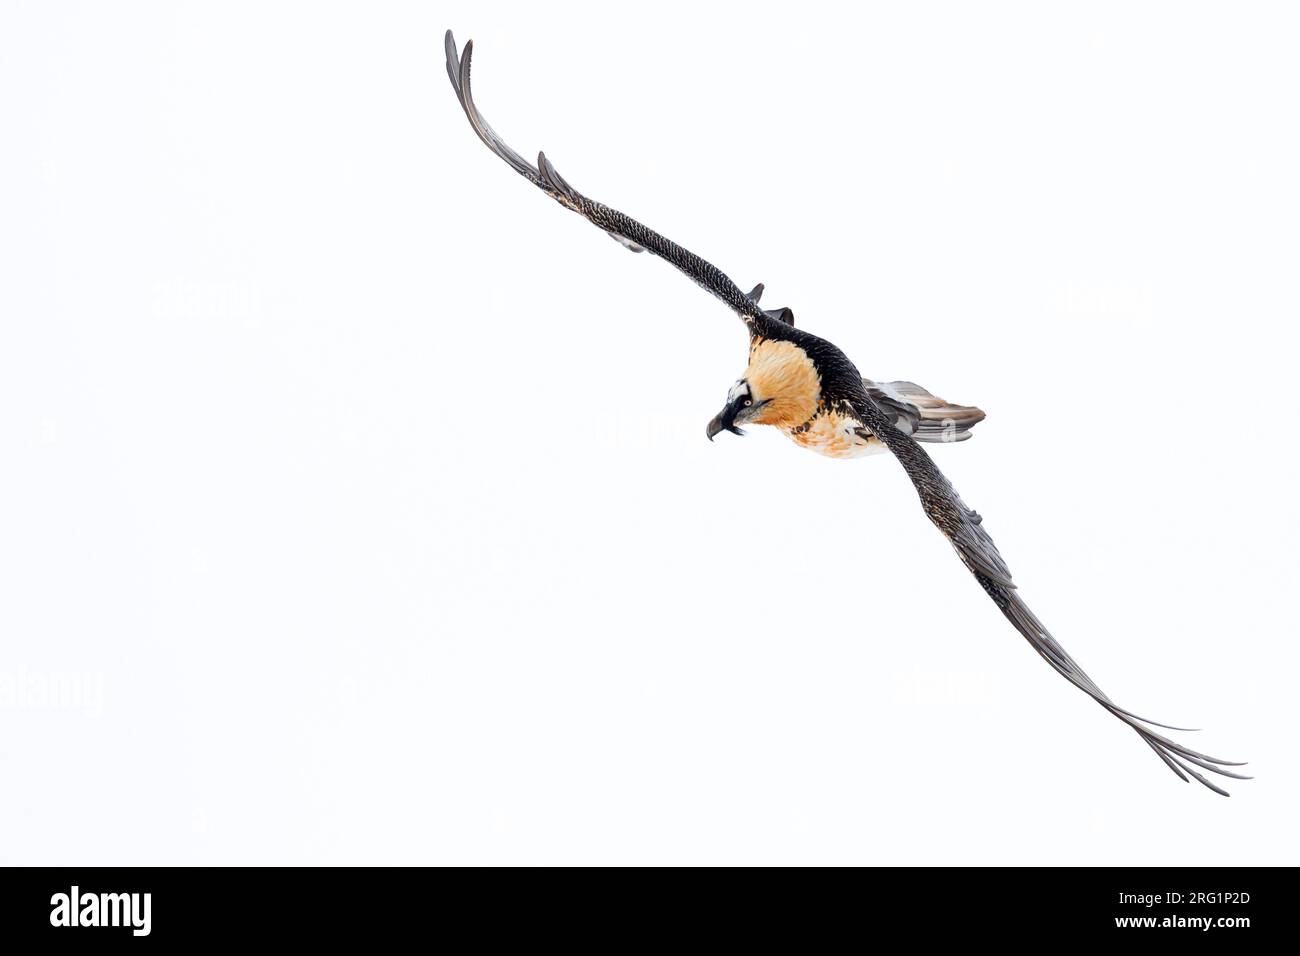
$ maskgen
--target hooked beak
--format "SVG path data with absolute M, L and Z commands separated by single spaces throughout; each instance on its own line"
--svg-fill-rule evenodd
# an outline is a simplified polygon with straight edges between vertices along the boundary
M 735 425 L 735 418 L 741 406 L 740 400 L 730 403 L 716 416 L 709 422 L 705 433 L 711 442 L 717 434 L 724 430 L 740 436 L 744 435 L 744 431 Z

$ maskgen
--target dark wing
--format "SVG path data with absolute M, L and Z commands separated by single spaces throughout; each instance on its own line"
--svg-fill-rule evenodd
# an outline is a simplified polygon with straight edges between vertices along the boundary
M 471 94 L 471 72 L 472 40 L 465 45 L 463 56 L 459 56 L 452 33 L 449 29 L 445 36 L 447 71 L 453 87 L 473 129 L 486 145 L 517 172 L 567 208 L 579 213 L 633 251 L 649 251 L 666 260 L 732 308 L 750 325 L 770 319 L 793 323 L 793 315 L 786 309 L 767 312 L 756 307 L 761 284 L 751 297 L 742 292 L 731 279 L 710 263 L 622 213 L 581 195 L 559 174 L 543 153 L 539 153 L 537 165 L 532 165 L 502 141 L 477 109 Z
M 1052 636 L 1018 595 L 1006 564 L 982 524 L 980 515 L 968 507 L 922 447 L 912 437 L 893 427 L 893 414 L 868 397 L 853 402 L 858 417 L 888 446 L 912 480 L 927 516 L 952 543 L 958 554 L 991 599 L 1028 642 L 1061 675 L 1094 699 L 1097 703 L 1133 729 L 1180 778 L 1187 782 L 1187 773 L 1215 792 L 1228 797 L 1228 793 L 1193 769 L 1193 765 L 1227 777 L 1250 779 L 1222 768 L 1243 765 L 1201 754 L 1149 729 L 1148 725 L 1171 730 L 1182 730 L 1141 718 L 1114 704 Z

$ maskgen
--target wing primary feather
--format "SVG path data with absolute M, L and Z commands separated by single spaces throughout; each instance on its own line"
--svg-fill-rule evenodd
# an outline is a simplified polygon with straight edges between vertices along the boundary
M 542 151 L 538 153 L 538 167 L 545 184 L 558 193 L 571 200 L 576 200 L 578 197 L 576 192 L 558 172 Z
M 1145 742 L 1156 754 L 1172 771 L 1177 776 L 1184 782 L 1190 782 L 1189 778 L 1183 771 L 1181 767 L 1152 742 L 1143 738 Z
M 1204 786 L 1213 792 L 1224 797 L 1230 797 L 1231 794 L 1205 777 L 1201 774 L 1184 764 L 1183 769 Z
M 1182 758 L 1207 770 L 1226 777 L 1241 780 L 1247 780 L 1254 779 L 1252 776 L 1233 772 L 1226 770 L 1221 766 L 1216 766 L 1199 758 L 1181 754 Z M 1241 766 L 1238 764 L 1224 762 L 1225 766 Z
M 478 110 L 472 98 L 471 72 L 473 41 L 468 41 L 465 46 L 463 56 L 458 57 L 452 32 L 448 30 L 445 36 L 448 74 L 461 105 L 475 133 L 491 150 L 524 177 L 536 185 L 542 185 L 539 172 L 503 141 L 495 132 Z

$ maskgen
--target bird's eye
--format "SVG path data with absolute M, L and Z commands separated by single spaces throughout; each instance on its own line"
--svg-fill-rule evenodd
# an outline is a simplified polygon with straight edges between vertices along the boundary
M 748 407 L 752 405 L 752 399 L 746 399 L 743 403 L 744 407 Z

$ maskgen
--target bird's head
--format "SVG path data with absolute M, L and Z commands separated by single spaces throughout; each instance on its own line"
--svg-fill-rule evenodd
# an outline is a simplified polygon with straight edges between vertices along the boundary
M 751 422 L 760 423 L 761 414 L 767 401 L 756 395 L 748 379 L 741 378 L 730 389 L 725 407 L 708 423 L 706 434 L 710 441 L 720 432 L 725 430 L 737 435 L 744 435 L 739 425 Z
M 731 387 L 725 408 L 708 424 L 706 433 L 711 441 L 720 431 L 727 430 L 739 435 L 743 433 L 738 426 L 747 423 L 772 425 L 780 427 L 795 427 L 808 420 L 815 413 L 821 394 L 820 378 L 813 362 L 802 348 L 788 341 L 758 340 L 751 347 L 749 364 L 744 376 Z

